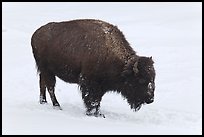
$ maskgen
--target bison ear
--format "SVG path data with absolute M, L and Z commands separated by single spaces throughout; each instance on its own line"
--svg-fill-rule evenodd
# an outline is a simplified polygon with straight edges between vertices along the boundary
M 133 70 L 136 75 L 139 71 L 138 68 L 138 61 L 136 61 L 133 67 Z
M 154 62 L 152 56 L 148 58 L 150 59 L 153 64 Z

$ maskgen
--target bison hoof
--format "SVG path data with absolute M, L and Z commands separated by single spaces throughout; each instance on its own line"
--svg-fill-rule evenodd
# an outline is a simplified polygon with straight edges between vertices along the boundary
M 105 115 L 100 113 L 96 113 L 86 112 L 86 115 L 89 116 L 101 117 L 105 118 Z
M 62 110 L 63 109 L 59 106 L 53 106 L 54 109 L 58 110 Z
M 105 115 L 103 114 L 99 114 L 95 116 L 97 117 L 101 117 L 105 118 Z
M 48 102 L 45 100 L 40 100 L 40 102 L 39 100 L 40 104 L 46 104 Z

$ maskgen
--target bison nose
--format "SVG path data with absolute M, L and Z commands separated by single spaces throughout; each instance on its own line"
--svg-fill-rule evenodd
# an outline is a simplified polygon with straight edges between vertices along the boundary
M 145 103 L 149 104 L 153 102 L 154 100 L 154 98 L 150 98 L 146 100 Z

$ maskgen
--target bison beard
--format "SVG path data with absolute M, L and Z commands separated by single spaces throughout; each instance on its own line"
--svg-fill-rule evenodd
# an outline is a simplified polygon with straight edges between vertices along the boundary
M 43 104 L 47 102 L 46 97 L 46 89 L 48 90 L 54 107 L 61 109 L 60 105 L 57 100 L 54 92 L 56 80 L 55 77 L 56 76 L 68 83 L 77 83 L 79 86 L 82 93 L 82 98 L 86 107 L 86 114 L 90 116 L 105 117 L 104 115 L 100 113 L 100 104 L 103 95 L 109 91 L 115 91 L 122 94 L 127 100 L 133 110 L 139 110 L 142 104 L 148 104 L 153 102 L 155 86 L 154 82 L 155 78 L 155 70 L 154 70 L 152 57 L 144 57 L 136 55 L 135 51 L 130 47 L 123 34 L 117 27 L 103 21 L 86 19 L 87 20 L 77 20 L 55 23 L 56 22 L 49 23 L 36 30 L 31 39 L 32 49 L 40 77 L 40 104 Z

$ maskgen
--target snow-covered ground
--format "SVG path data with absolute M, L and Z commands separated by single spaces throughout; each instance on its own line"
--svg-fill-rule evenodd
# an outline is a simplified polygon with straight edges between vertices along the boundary
M 2 6 L 2 36 L 3 40 L 2 45 L 2 100 L 2 134 L 202 134 L 202 31 L 202 3 L 71 3 L 3 3 Z M 125 100 L 118 94 L 112 92 L 105 94 L 101 103 L 101 110 L 106 116 L 106 118 L 89 117 L 84 114 L 85 110 L 78 87 L 74 84 L 68 84 L 57 78 L 56 93 L 57 98 L 63 109 L 62 111 L 53 109 L 51 101 L 48 95 L 48 104 L 44 105 L 39 105 L 39 87 L 38 83 L 39 79 L 36 70 L 31 48 L 30 41 L 33 32 L 42 25 L 52 21 L 63 21 L 81 18 L 91 18 L 100 19 L 111 23 L 117 25 L 124 34 L 131 45 L 139 55 L 152 56 L 155 62 L 156 76 L 156 84 L 155 99 L 154 103 L 144 106 L 137 112 L 132 111 Z

